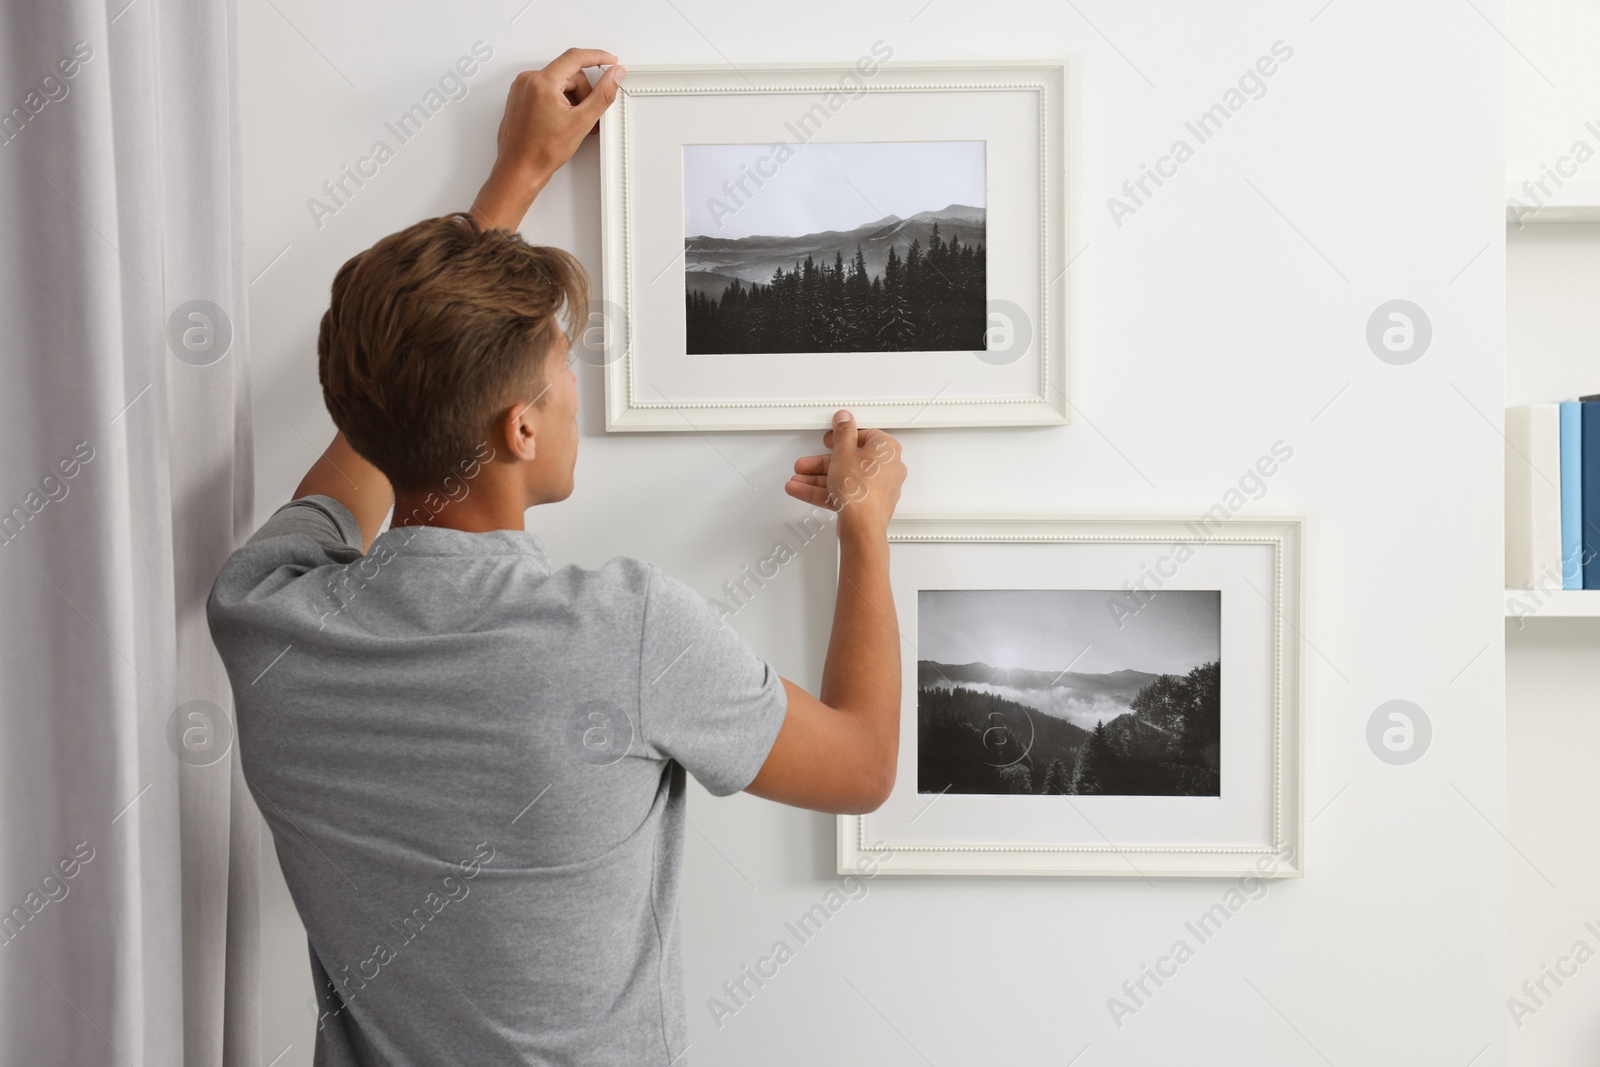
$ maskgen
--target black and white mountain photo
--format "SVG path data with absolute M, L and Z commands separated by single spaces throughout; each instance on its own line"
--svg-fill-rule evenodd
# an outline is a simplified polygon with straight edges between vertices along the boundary
M 1220 797 L 1220 591 L 1155 590 L 1130 614 L 1123 591 L 1069 590 L 921 590 L 918 595 L 917 750 L 919 793 Z
M 894 352 L 984 350 L 987 325 L 985 248 L 986 214 L 985 143 L 980 141 L 694 145 L 684 146 L 686 347 L 687 354 L 751 354 L 785 352 Z

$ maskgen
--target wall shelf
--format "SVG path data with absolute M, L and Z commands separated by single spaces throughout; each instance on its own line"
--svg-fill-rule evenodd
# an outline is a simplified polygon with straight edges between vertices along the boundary
M 1532 194 L 1521 184 L 1508 181 L 1506 185 L 1506 220 L 1511 224 L 1577 222 L 1600 222 L 1600 181 L 1568 181 L 1558 189 L 1547 181 L 1546 188 L 1552 189 L 1552 195 L 1547 197 L 1536 188 Z
M 1600 617 L 1600 590 L 1562 590 L 1551 593 L 1536 590 L 1507 588 L 1505 592 L 1505 614 L 1506 618 L 1573 617 Z

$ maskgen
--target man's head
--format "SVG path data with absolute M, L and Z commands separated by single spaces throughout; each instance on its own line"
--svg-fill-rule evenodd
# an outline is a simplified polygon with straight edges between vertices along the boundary
M 331 305 L 322 320 L 318 343 L 320 377 L 329 414 L 354 449 L 386 474 L 398 494 L 448 493 L 487 462 L 521 489 L 527 505 L 565 498 L 571 491 L 577 443 L 575 378 L 566 364 L 570 331 L 580 324 L 587 307 L 587 276 L 574 257 L 559 249 L 529 245 L 513 232 L 481 229 L 470 215 L 459 213 L 421 222 L 385 238 L 345 263 L 333 281 Z

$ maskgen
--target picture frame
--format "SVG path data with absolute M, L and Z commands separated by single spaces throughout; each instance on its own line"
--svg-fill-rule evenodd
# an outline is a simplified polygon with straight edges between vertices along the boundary
M 1305 873 L 1303 775 L 1304 518 L 964 516 L 900 516 L 891 521 L 892 583 L 905 658 L 897 783 L 887 802 L 871 814 L 837 816 L 837 867 L 839 874 L 1294 878 Z M 1101 787 L 1144 781 L 1123 794 L 1072 794 L 1077 760 L 1100 768 Z M 1193 663 L 1187 679 L 1210 677 L 1214 689 L 1193 685 L 1194 701 L 1183 704 L 1184 668 Z M 1110 762 L 1082 756 L 1085 747 L 1122 753 Z M 983 651 L 1021 661 L 1014 666 L 984 663 Z M 1213 746 L 1204 745 L 1206 708 L 1211 706 Z M 1048 744 L 1063 766 L 1043 767 Z M 1172 679 L 1148 690 L 1152 677 Z M 1111 738 L 1096 748 L 1096 731 Z
M 860 424 L 887 428 L 1066 424 L 1070 419 L 1066 237 L 1066 68 L 1061 62 L 902 63 L 879 41 L 853 65 L 763 65 L 716 69 L 676 66 L 630 67 L 618 100 L 601 119 L 603 299 L 588 318 L 601 321 L 607 431 L 708 432 L 823 428 L 841 406 L 854 410 Z M 981 271 L 934 268 L 932 252 L 923 262 L 928 285 L 894 284 L 885 248 L 926 237 L 938 222 L 967 231 L 981 227 Z M 849 291 L 860 276 L 860 296 L 808 302 L 797 327 L 778 309 L 784 293 L 771 270 L 778 256 L 814 245 L 822 291 Z M 968 148 L 980 141 L 983 202 L 977 216 L 937 200 L 971 186 Z M 726 296 L 727 269 L 739 274 L 751 307 L 772 308 L 760 328 L 747 325 Z M 702 325 L 692 290 L 700 291 L 721 325 L 737 323 L 744 334 L 736 342 Z M 728 247 L 760 238 L 768 223 L 795 231 L 780 248 Z M 866 292 L 879 279 L 885 304 L 894 290 L 908 294 L 905 314 L 884 310 Z M 755 233 L 725 238 L 688 233 L 691 212 L 706 230 Z M 714 150 L 726 158 L 728 192 L 715 181 L 718 163 L 700 161 Z M 793 256 L 793 277 L 811 269 Z M 852 240 L 865 254 L 849 255 Z

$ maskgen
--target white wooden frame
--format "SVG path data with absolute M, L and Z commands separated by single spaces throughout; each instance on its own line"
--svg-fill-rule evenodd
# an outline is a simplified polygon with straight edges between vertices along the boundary
M 920 64 L 890 62 L 865 83 L 865 92 L 876 93 L 1029 89 L 1039 94 L 1040 223 L 1040 321 L 1034 343 L 1040 349 L 1038 388 L 1032 395 L 980 398 L 931 395 L 870 399 L 843 395 L 816 402 L 787 401 L 779 397 L 753 397 L 746 401 L 680 402 L 642 397 L 636 381 L 632 326 L 635 320 L 629 156 L 631 100 L 647 96 L 743 93 L 833 93 L 853 66 L 765 65 L 717 69 L 681 66 L 631 66 L 617 102 L 601 120 L 603 279 L 606 302 L 604 369 L 607 431 L 734 431 L 825 428 L 838 407 L 851 407 L 861 424 L 888 428 L 1066 424 L 1070 419 L 1066 258 L 1066 177 L 1065 66 L 1060 63 L 960 63 Z
M 1178 545 L 1257 544 L 1272 547 L 1276 580 L 1272 598 L 1274 649 L 1272 842 L 1270 847 L 1157 847 L 1000 845 L 977 842 L 934 846 L 872 839 L 870 815 L 842 815 L 837 817 L 837 868 L 839 873 L 915 875 L 1052 875 L 1130 877 L 1296 877 L 1305 874 L 1303 778 L 1303 686 L 1302 669 L 1304 525 L 1303 518 L 1235 518 L 1209 524 L 1199 537 L 1195 518 L 1145 517 L 1065 518 L 1037 516 L 910 516 L 893 519 L 889 536 L 891 545 L 935 541 L 1041 543 L 1147 542 L 1166 550 Z M 917 651 L 903 643 L 909 657 L 915 672 Z M 916 716 L 915 697 L 902 715 Z M 895 790 L 917 787 L 901 780 Z

